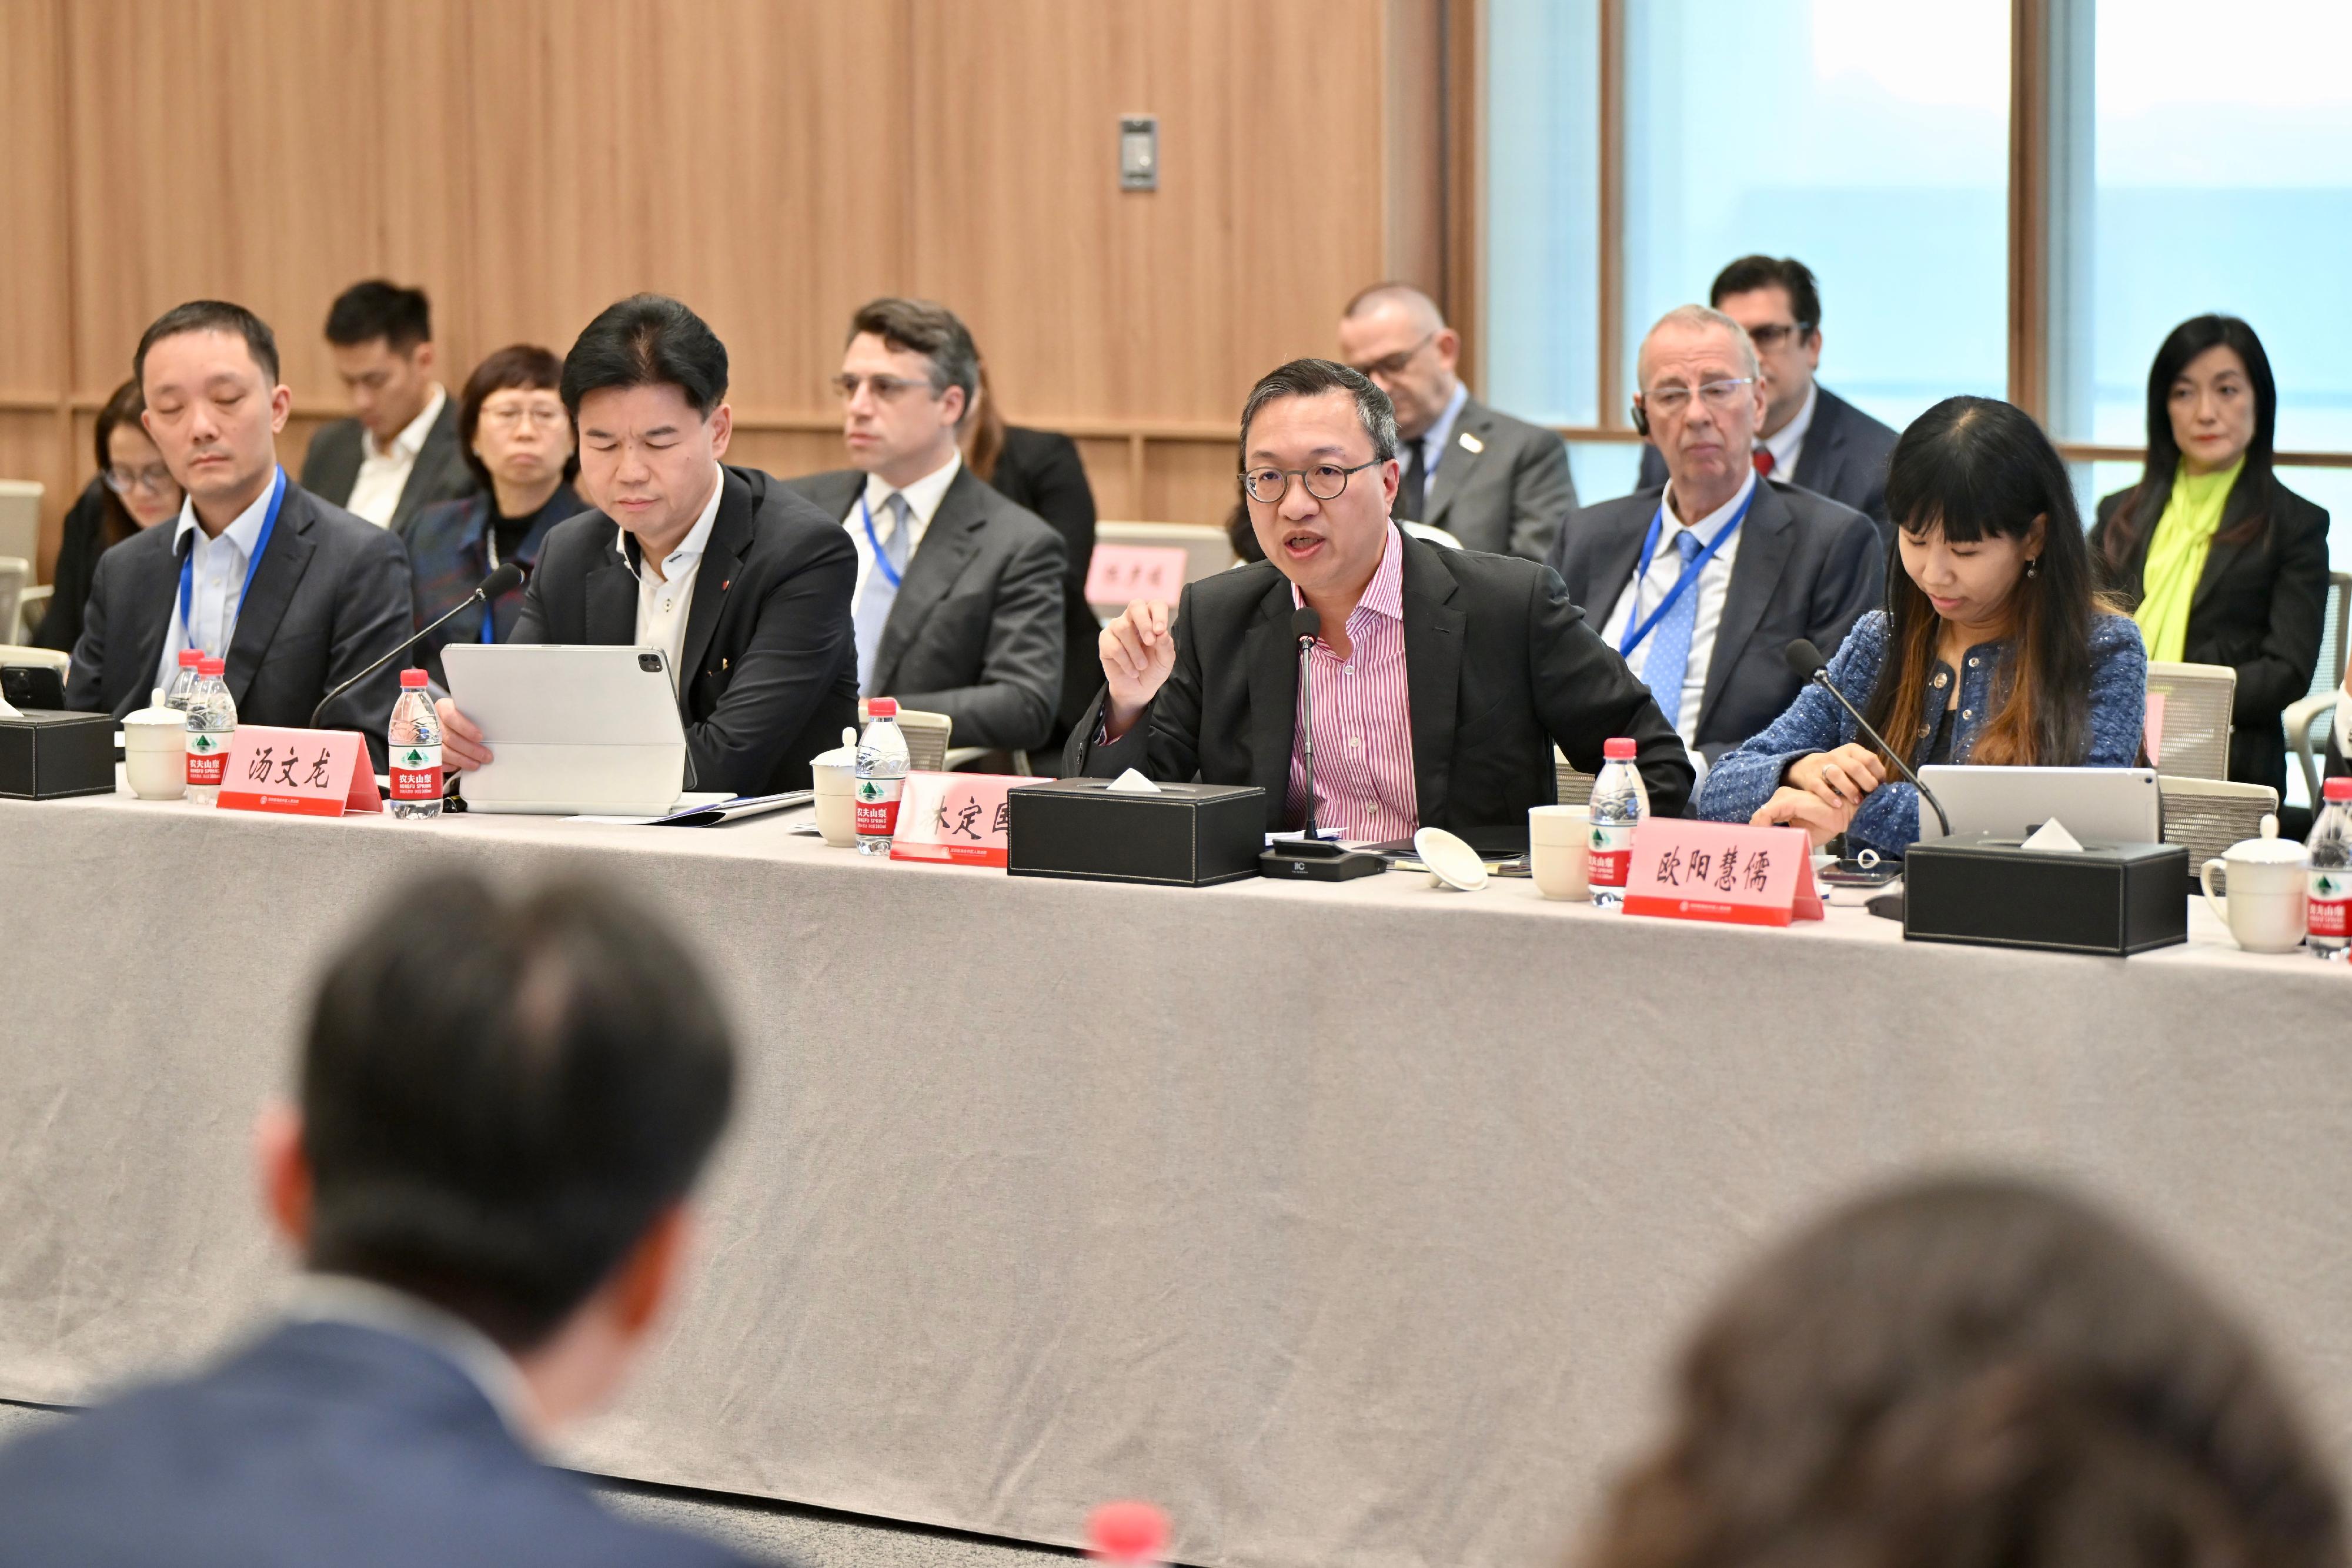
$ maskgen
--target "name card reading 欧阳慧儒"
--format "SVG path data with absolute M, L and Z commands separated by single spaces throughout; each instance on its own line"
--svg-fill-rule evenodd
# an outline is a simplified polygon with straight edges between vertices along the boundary
M 359 733 L 242 726 L 234 733 L 223 769 L 217 805 L 223 809 L 337 818 L 350 811 L 380 813 L 383 810 L 365 742 Z
M 1186 584 L 1190 552 L 1179 547 L 1108 544 L 1097 544 L 1091 554 L 1085 592 L 1088 603 L 1122 604 L 1134 601 L 1174 602 Z
M 1007 792 L 1013 787 L 1045 782 L 1037 778 L 966 773 L 918 771 L 907 775 L 890 853 L 893 860 L 1006 868 L 1010 816 Z
M 1726 923 L 1786 926 L 1795 919 L 1823 919 L 1822 904 L 1811 873 L 1811 839 L 1801 828 L 1653 818 L 1641 821 L 1633 835 L 1623 904 L 1626 913 Z

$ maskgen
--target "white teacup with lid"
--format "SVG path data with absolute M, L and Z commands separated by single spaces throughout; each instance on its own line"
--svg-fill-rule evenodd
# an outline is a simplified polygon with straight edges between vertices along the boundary
M 2270 954 L 2293 952 L 2305 940 L 2307 891 L 2303 844 L 2277 838 L 2277 817 L 2265 814 L 2261 822 L 2261 837 L 2241 841 L 2225 851 L 2223 856 L 2205 861 L 2200 870 L 2200 886 L 2208 904 L 2230 930 L 2240 947 L 2247 952 Z M 2226 871 L 2228 893 L 2224 898 L 2214 894 L 2215 872 Z
M 150 706 L 130 713 L 121 721 L 124 742 L 126 777 L 134 794 L 143 800 L 176 800 L 184 798 L 186 790 L 186 716 L 183 711 L 166 706 L 163 689 L 153 689 Z
M 843 746 L 819 754 L 811 759 L 815 821 L 824 842 L 832 847 L 851 847 L 856 843 L 855 815 L 856 731 L 845 728 Z

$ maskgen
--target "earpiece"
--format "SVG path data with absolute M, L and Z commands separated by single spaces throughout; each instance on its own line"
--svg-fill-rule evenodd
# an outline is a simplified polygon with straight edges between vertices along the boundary
M 1649 423 L 1641 400 L 1637 394 L 1631 402 L 1633 426 L 1637 433 L 1645 438 L 1650 434 Z

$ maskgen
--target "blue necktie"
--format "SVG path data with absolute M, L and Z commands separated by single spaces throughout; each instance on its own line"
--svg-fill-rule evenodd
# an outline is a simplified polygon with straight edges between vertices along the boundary
M 1700 596 L 1700 583 L 1692 580 L 1651 632 L 1649 653 L 1644 664 L 1643 678 L 1669 723 L 1679 729 L 1680 708 Z M 1678 529 L 1674 539 L 1685 573 L 1701 549 L 1700 539 L 1690 529 Z
M 882 542 L 882 558 L 870 566 L 853 613 L 858 664 L 858 685 L 864 695 L 883 695 L 871 688 L 879 641 L 898 590 L 891 573 L 902 579 L 909 555 L 910 525 L 908 501 L 903 494 L 894 493 L 887 497 L 883 507 L 889 531 Z M 891 571 L 883 570 L 883 559 L 887 560 Z

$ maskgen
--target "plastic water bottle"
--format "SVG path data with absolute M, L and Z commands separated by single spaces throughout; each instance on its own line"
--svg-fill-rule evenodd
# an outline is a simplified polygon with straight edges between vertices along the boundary
M 2313 955 L 2323 959 L 2344 963 L 2352 952 L 2352 776 L 2327 779 L 2323 785 L 2323 806 L 2306 842 L 2305 862 L 2308 883 L 2306 944 Z
M 162 701 L 162 706 L 185 713 L 189 698 L 199 677 L 199 666 L 204 655 L 200 649 L 191 648 L 183 651 L 178 656 L 178 668 Z
M 1614 737 L 1604 743 L 1604 766 L 1596 779 L 1590 799 L 1590 860 L 1589 881 L 1591 901 L 1597 907 L 1620 908 L 1624 898 L 1634 828 L 1650 812 L 1645 785 L 1634 765 L 1635 743 L 1631 737 Z
M 186 777 L 188 800 L 207 807 L 215 803 L 223 779 L 227 755 L 238 722 L 234 701 L 225 684 L 225 660 L 208 656 L 201 658 L 197 676 L 186 706 Z
M 857 744 L 853 810 L 859 854 L 888 855 L 910 759 L 905 737 L 897 722 L 898 705 L 895 699 L 878 696 L 868 701 L 869 721 Z
M 418 667 L 402 671 L 400 695 L 392 712 L 388 730 L 390 814 L 397 820 L 431 820 L 441 815 L 443 792 L 441 726 L 427 687 L 428 673 Z

